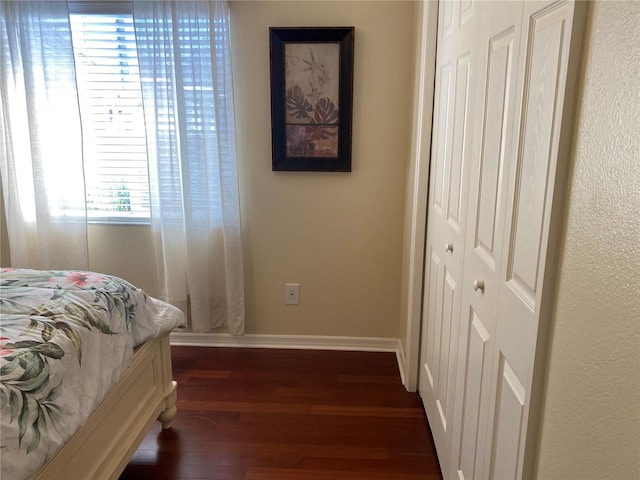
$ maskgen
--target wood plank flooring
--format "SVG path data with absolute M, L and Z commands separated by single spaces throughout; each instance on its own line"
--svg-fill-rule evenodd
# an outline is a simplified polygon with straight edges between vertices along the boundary
M 421 480 L 442 478 L 428 424 L 418 394 L 407 392 L 401 384 L 395 353 L 190 347 L 172 347 L 173 376 L 178 383 L 178 413 L 172 429 L 163 432 L 157 422 L 119 479 L 298 480 Z

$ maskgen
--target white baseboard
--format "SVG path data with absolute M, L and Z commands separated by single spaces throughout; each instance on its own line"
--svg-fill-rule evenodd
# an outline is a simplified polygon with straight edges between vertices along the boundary
M 240 336 L 234 336 L 223 333 L 205 333 L 175 332 L 170 335 L 170 345 L 181 346 L 256 348 L 306 349 L 323 350 L 373 351 L 378 352 L 395 352 L 401 378 L 404 385 L 405 377 L 405 356 L 400 340 L 396 338 L 352 337 L 319 336 L 303 335 L 273 335 L 247 334 Z

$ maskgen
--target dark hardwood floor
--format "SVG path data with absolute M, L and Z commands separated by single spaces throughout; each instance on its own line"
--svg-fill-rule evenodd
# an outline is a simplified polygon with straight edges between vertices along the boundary
M 395 353 L 188 347 L 172 347 L 173 372 L 178 384 L 178 413 L 172 429 L 162 432 L 157 422 L 119 479 L 302 480 L 418 480 L 442 478 L 428 424 L 418 396 L 405 390 L 400 381 Z

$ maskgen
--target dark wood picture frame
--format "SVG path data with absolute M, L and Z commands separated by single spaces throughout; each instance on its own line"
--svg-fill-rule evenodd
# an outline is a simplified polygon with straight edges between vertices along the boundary
M 270 27 L 271 107 L 272 133 L 272 171 L 318 171 L 351 172 L 351 144 L 353 84 L 354 27 Z

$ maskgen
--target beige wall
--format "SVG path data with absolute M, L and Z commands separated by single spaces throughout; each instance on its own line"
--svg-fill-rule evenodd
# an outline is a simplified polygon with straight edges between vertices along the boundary
M 551 333 L 547 381 L 541 430 L 537 477 L 544 479 L 640 479 L 640 144 L 638 137 L 640 122 L 640 103 L 638 93 L 640 82 L 640 2 L 594 2 L 587 32 L 583 81 L 576 121 L 575 155 L 570 179 L 566 229 L 559 273 L 554 324 Z
M 397 338 L 399 333 L 400 291 L 405 175 L 409 149 L 413 64 L 413 2 L 251 2 L 240 1 L 231 3 L 234 78 L 238 132 L 246 281 L 247 333 L 334 335 Z M 273 26 L 340 26 L 355 25 L 354 117 L 353 122 L 353 171 L 349 173 L 288 173 L 271 171 L 270 107 L 268 27 Z M 284 306 L 284 282 L 300 283 L 300 306 Z
M 271 334 L 383 337 L 398 338 L 400 326 L 400 287 L 405 175 L 409 152 L 413 62 L 413 2 L 311 2 L 233 1 L 231 5 L 233 59 L 241 205 L 245 259 L 246 333 Z M 340 26 L 355 25 L 353 156 L 351 173 L 288 173 L 271 171 L 270 88 L 268 26 Z M 125 277 L 153 295 L 155 291 L 149 229 L 143 226 L 90 226 L 90 268 Z M 284 305 L 285 282 L 300 283 L 300 306 Z
M 245 255 L 246 332 L 264 334 L 296 334 L 398 338 L 400 326 L 400 295 L 405 176 L 409 152 L 413 69 L 414 3 L 401 1 L 311 2 L 233 1 L 231 5 L 234 81 L 238 135 L 239 174 Z M 287 173 L 271 171 L 269 46 L 268 26 L 346 26 L 355 26 L 354 116 L 353 123 L 353 171 L 349 173 Z M 90 268 L 126 278 L 156 296 L 149 227 L 142 226 L 91 225 L 89 229 Z M 300 306 L 284 306 L 284 282 L 300 283 Z
M 112 225 L 90 224 L 88 230 L 89 254 L 89 266 L 91 270 L 122 277 L 126 279 L 152 296 L 158 296 L 155 283 L 155 270 L 152 247 L 151 228 L 147 225 Z

